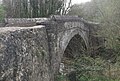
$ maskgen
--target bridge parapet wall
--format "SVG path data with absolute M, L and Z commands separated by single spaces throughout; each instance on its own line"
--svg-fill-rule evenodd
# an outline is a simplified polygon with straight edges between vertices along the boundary
M 10 27 L 14 26 L 15 28 L 15 26 L 22 27 L 26 27 L 35 26 L 38 21 L 41 22 L 43 22 L 49 19 L 45 18 L 6 18 L 5 21 L 6 27 Z

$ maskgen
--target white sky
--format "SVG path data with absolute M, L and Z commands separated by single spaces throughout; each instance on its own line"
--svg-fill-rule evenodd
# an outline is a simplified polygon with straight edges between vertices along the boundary
M 78 4 L 88 2 L 92 0 L 72 0 L 72 4 Z

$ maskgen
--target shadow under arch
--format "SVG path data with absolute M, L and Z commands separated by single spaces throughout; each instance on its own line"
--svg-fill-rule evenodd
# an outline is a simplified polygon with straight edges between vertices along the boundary
M 84 40 L 83 39 L 79 34 L 77 34 L 73 36 L 69 42 L 65 50 L 64 49 L 63 58 L 65 57 L 69 58 L 74 59 L 77 57 L 80 57 L 80 54 L 84 54 L 87 49 L 87 47 Z
M 82 42 L 80 41 L 79 40 L 83 40 L 82 41 L 84 42 L 85 49 L 86 47 L 86 50 L 89 45 L 88 40 L 88 33 L 85 31 L 77 29 L 73 30 L 65 31 L 63 34 L 63 32 L 58 35 L 59 39 L 58 37 L 57 47 L 56 54 L 58 56 L 57 59 L 59 65 L 59 69 L 62 67 L 60 65 L 63 59 L 63 57 L 68 56 L 70 56 L 66 54 L 67 52 L 68 47 L 70 46 L 70 47 L 74 47 L 75 46 L 74 44 L 73 46 L 68 44 L 71 44 L 71 41 L 74 41 L 75 38 L 79 38 L 77 39 L 75 39 L 79 41 L 76 42 L 76 43 L 79 42 L 79 44 L 80 44 Z M 77 45 L 79 46 L 81 46 L 79 45 Z M 58 72 L 58 69 L 57 70 Z
M 64 32 L 64 34 L 60 35 L 58 39 L 57 46 L 58 47 L 57 52 L 59 54 L 61 54 L 61 57 L 64 53 L 64 52 L 68 45 L 70 41 L 75 35 L 79 35 L 84 41 L 86 48 L 90 47 L 89 46 L 88 37 L 88 33 L 85 31 L 77 29 L 73 30 L 72 30 Z

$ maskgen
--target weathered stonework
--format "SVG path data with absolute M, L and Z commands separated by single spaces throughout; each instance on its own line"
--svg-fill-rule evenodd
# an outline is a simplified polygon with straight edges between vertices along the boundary
M 0 28 L 0 53 L 0 81 L 54 81 L 54 77 L 56 73 L 57 73 L 61 62 L 61 57 L 62 59 L 65 50 L 70 40 L 77 34 L 81 36 L 85 42 L 86 46 L 89 48 L 90 39 L 89 41 L 91 31 L 91 29 L 98 24 L 87 22 L 77 16 L 54 16 L 49 19 L 44 20 L 46 21 L 36 20 L 32 25 L 33 27 L 6 27 Z M 9 26 L 16 25 L 14 26 L 20 25 L 21 26 L 22 23 L 20 22 L 21 24 L 16 24 L 19 23 L 19 22 L 15 21 L 14 24 L 8 24 Z M 41 25 L 36 26 L 35 27 L 36 23 Z M 24 22 L 23 24 L 26 25 Z M 32 21 L 31 19 L 30 23 Z
M 0 32 L 0 49 L 1 47 L 0 54 L 0 81 L 48 81 L 50 80 L 49 67 L 49 59 L 48 44 L 46 30 L 44 26 L 40 26 L 36 27 L 31 27 L 26 29 L 26 28 L 6 28 L 2 28 L 7 30 L 4 31 L 4 30 Z

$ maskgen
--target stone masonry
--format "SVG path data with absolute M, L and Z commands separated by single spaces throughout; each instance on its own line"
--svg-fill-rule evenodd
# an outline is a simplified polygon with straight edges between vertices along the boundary
M 39 19 L 7 19 L 6 24 L 7 27 L 1 27 L 0 30 L 0 81 L 54 81 L 54 78 L 57 73 L 58 72 L 61 61 L 61 59 L 63 56 L 63 54 L 70 40 L 77 34 L 78 34 L 82 37 L 85 42 L 86 45 L 89 49 L 89 47 L 91 44 L 90 40 L 91 34 L 93 31 L 94 29 L 94 33 L 97 26 L 98 28 L 98 25 L 99 24 L 86 21 L 83 19 L 77 16 L 59 16 L 55 15 L 57 16 L 52 16 L 51 18 Z M 28 24 L 29 22 L 29 26 Z

